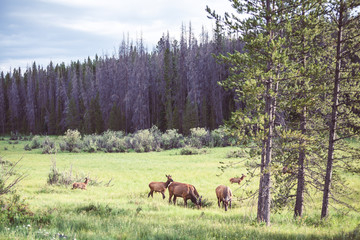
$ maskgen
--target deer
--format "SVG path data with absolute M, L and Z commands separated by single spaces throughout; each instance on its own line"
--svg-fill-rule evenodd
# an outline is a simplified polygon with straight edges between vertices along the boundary
M 222 202 L 225 209 L 225 211 L 227 211 L 229 205 L 231 209 L 232 196 L 232 192 L 230 188 L 226 186 L 222 185 L 219 185 L 215 190 L 218 201 L 218 205 L 220 209 L 220 203 Z
M 230 178 L 230 182 L 233 183 L 238 183 L 240 186 L 241 181 L 247 176 L 243 174 L 241 175 L 243 176 L 236 178 Z
M 198 209 L 201 207 L 201 202 L 202 196 L 199 197 L 199 195 L 196 189 L 193 185 L 184 183 L 177 182 L 173 182 L 168 188 L 169 194 L 169 203 L 171 203 L 172 196 L 174 205 L 176 204 L 176 198 L 181 196 L 184 200 L 184 207 L 187 207 L 187 200 L 189 199 L 196 205 Z
M 86 187 L 88 183 L 89 180 L 86 176 L 85 181 L 86 182 L 77 182 L 73 183 L 73 185 L 72 189 L 76 189 L 79 188 L 83 190 L 86 190 Z
M 162 194 L 163 198 L 164 199 L 165 199 L 165 195 L 164 193 L 166 189 L 173 181 L 171 175 L 164 175 L 167 177 L 167 181 L 165 182 L 153 182 L 149 183 L 150 193 L 149 191 L 148 197 L 152 196 L 153 198 L 153 192 L 160 192 Z

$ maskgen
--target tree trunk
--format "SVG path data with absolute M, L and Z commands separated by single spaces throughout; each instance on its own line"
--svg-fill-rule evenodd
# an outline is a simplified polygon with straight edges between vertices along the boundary
M 274 121 L 275 111 L 275 97 L 271 93 L 273 89 L 273 80 L 274 79 L 270 78 L 266 80 L 265 113 L 267 116 L 267 120 L 264 131 L 267 135 L 265 140 L 263 142 L 263 148 L 265 151 L 262 158 L 264 164 L 261 170 L 260 185 L 261 189 L 259 189 L 258 207 L 261 206 L 260 211 L 258 208 L 258 217 L 261 221 L 265 221 L 267 226 L 271 225 L 270 224 L 270 216 L 271 194 L 271 174 L 270 167 L 272 159 L 272 150 Z M 272 21 L 270 13 L 271 7 L 270 0 L 266 0 L 266 7 L 267 11 L 266 22 L 267 26 L 270 26 Z M 273 35 L 272 29 L 268 31 L 269 39 L 268 45 L 272 41 Z M 273 64 L 271 59 L 269 59 L 267 68 L 270 72 Z M 278 86 L 276 83 L 276 88 Z
M 258 201 L 257 218 L 258 222 L 260 222 L 264 220 L 263 217 L 263 208 L 264 204 L 263 197 L 263 177 L 265 158 L 265 152 L 266 152 L 265 148 L 266 144 L 264 139 L 263 143 L 261 157 L 261 166 L 260 173 L 259 190 Z
M 328 211 L 329 197 L 332 177 L 333 165 L 333 159 L 335 138 L 337 123 L 337 116 L 339 99 L 340 83 L 340 76 L 341 58 L 342 44 L 343 18 L 343 14 L 345 7 L 343 1 L 341 1 L 340 4 L 338 24 L 337 42 L 336 53 L 336 65 L 334 81 L 334 86 L 332 104 L 332 111 L 329 132 L 329 141 L 328 154 L 326 174 L 324 189 L 323 198 L 321 217 L 322 219 L 328 217 Z
M 294 214 L 295 217 L 300 216 L 301 218 L 303 211 L 303 203 L 304 197 L 303 195 L 305 182 L 304 177 L 304 162 L 306 154 L 303 146 L 305 143 L 303 137 L 300 141 L 300 149 L 298 163 L 297 190 L 296 197 L 296 201 L 295 205 Z M 306 107 L 304 107 L 301 115 L 301 119 L 300 128 L 303 135 L 307 134 L 306 133 Z

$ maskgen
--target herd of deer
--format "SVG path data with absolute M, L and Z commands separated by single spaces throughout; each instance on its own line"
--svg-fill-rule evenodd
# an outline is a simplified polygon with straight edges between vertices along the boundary
M 185 208 L 189 199 L 199 208 L 201 207 L 201 202 L 202 196 L 199 195 L 196 189 L 193 185 L 185 183 L 174 182 L 170 175 L 166 175 L 168 181 L 164 182 L 151 182 L 149 185 L 150 191 L 148 197 L 153 196 L 153 192 L 160 192 L 165 199 L 165 191 L 168 187 L 169 195 L 169 203 L 171 203 L 171 199 L 173 199 L 174 206 L 176 203 L 176 197 L 182 197 L 184 201 Z M 227 211 L 229 205 L 231 208 L 232 194 L 231 189 L 228 187 L 223 185 L 219 185 L 215 190 L 218 202 L 219 208 L 221 201 L 225 210 Z M 242 177 L 236 178 L 231 178 L 230 181 L 232 183 L 236 183 L 240 184 L 240 183 L 246 176 L 242 174 Z
M 184 200 L 184 204 L 185 208 L 189 199 L 199 208 L 201 207 L 201 202 L 202 196 L 199 196 L 199 194 L 194 186 L 190 184 L 182 183 L 178 182 L 174 182 L 171 175 L 166 175 L 168 181 L 164 182 L 151 182 L 149 185 L 150 191 L 148 197 L 153 196 L 153 192 L 158 192 L 162 194 L 163 199 L 165 199 L 165 191 L 168 187 L 169 195 L 169 203 L 171 203 L 171 199 L 173 199 L 174 206 L 176 203 L 176 198 L 181 196 Z M 232 193 L 230 188 L 224 185 L 219 185 L 215 190 L 218 202 L 219 209 L 221 201 L 226 212 L 229 205 L 231 209 Z M 80 189 L 85 190 L 89 180 L 88 178 L 85 178 L 85 182 L 77 182 L 73 183 L 73 189 Z M 236 183 L 240 184 L 241 182 L 246 176 L 244 174 L 240 177 L 236 178 L 230 178 L 230 183 Z

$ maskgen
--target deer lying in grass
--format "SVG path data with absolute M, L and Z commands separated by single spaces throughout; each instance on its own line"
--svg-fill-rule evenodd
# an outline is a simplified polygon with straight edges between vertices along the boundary
M 184 200 L 184 207 L 187 207 L 187 200 L 190 199 L 199 209 L 201 206 L 201 202 L 202 196 L 200 197 L 195 187 L 192 185 L 184 183 L 177 182 L 173 182 L 168 188 L 169 192 L 169 203 L 171 203 L 171 199 L 173 196 L 173 200 L 174 206 L 176 203 L 176 197 L 182 197 Z
M 243 174 L 242 175 L 242 176 L 238 178 L 230 178 L 230 182 L 232 183 L 236 183 L 240 184 L 242 180 L 247 176 Z
M 218 201 L 218 205 L 220 209 L 220 202 L 224 203 L 223 204 L 223 207 L 225 207 L 225 211 L 229 210 L 228 209 L 228 205 L 229 205 L 231 209 L 232 193 L 232 192 L 230 188 L 226 186 L 222 185 L 219 185 L 216 189 L 216 194 Z
M 167 181 L 165 182 L 151 182 L 149 185 L 150 191 L 148 195 L 149 198 L 150 194 L 153 198 L 153 192 L 160 192 L 162 194 L 163 198 L 164 199 L 165 199 L 165 195 L 164 193 L 166 189 L 173 181 L 171 175 L 166 175 L 167 179 Z
M 73 188 L 71 189 L 75 189 L 79 188 L 83 190 L 86 190 L 86 187 L 88 183 L 89 180 L 86 176 L 85 181 L 86 182 L 77 182 L 73 183 Z

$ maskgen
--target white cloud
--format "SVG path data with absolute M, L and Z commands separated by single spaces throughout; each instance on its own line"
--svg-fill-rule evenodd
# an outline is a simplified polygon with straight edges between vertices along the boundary
M 213 22 L 207 18 L 205 10 L 206 4 L 221 14 L 225 11 L 231 9 L 229 1 L 223 0 L 185 0 L 181 1 L 167 0 L 134 0 L 130 1 L 118 0 L 38 0 L 29 2 L 26 6 L 18 5 L 6 13 L 7 21 L 2 25 L 6 27 L 6 31 L 0 31 L 0 50 L 3 54 L 0 58 L 1 69 L 8 68 L 6 64 L 13 67 L 26 61 L 31 63 L 34 59 L 38 62 L 48 59 L 55 61 L 63 59 L 65 54 L 67 58 L 75 60 L 92 56 L 96 53 L 100 55 L 104 52 L 112 51 L 121 43 L 123 36 L 129 34 L 130 38 L 135 41 L 142 36 L 144 42 L 150 49 L 154 46 L 163 34 L 169 31 L 171 36 L 178 39 L 180 35 L 182 24 L 188 25 L 191 21 L 194 35 L 199 37 L 203 24 L 207 30 L 211 31 Z M 12 0 L 15 5 L 18 0 Z

